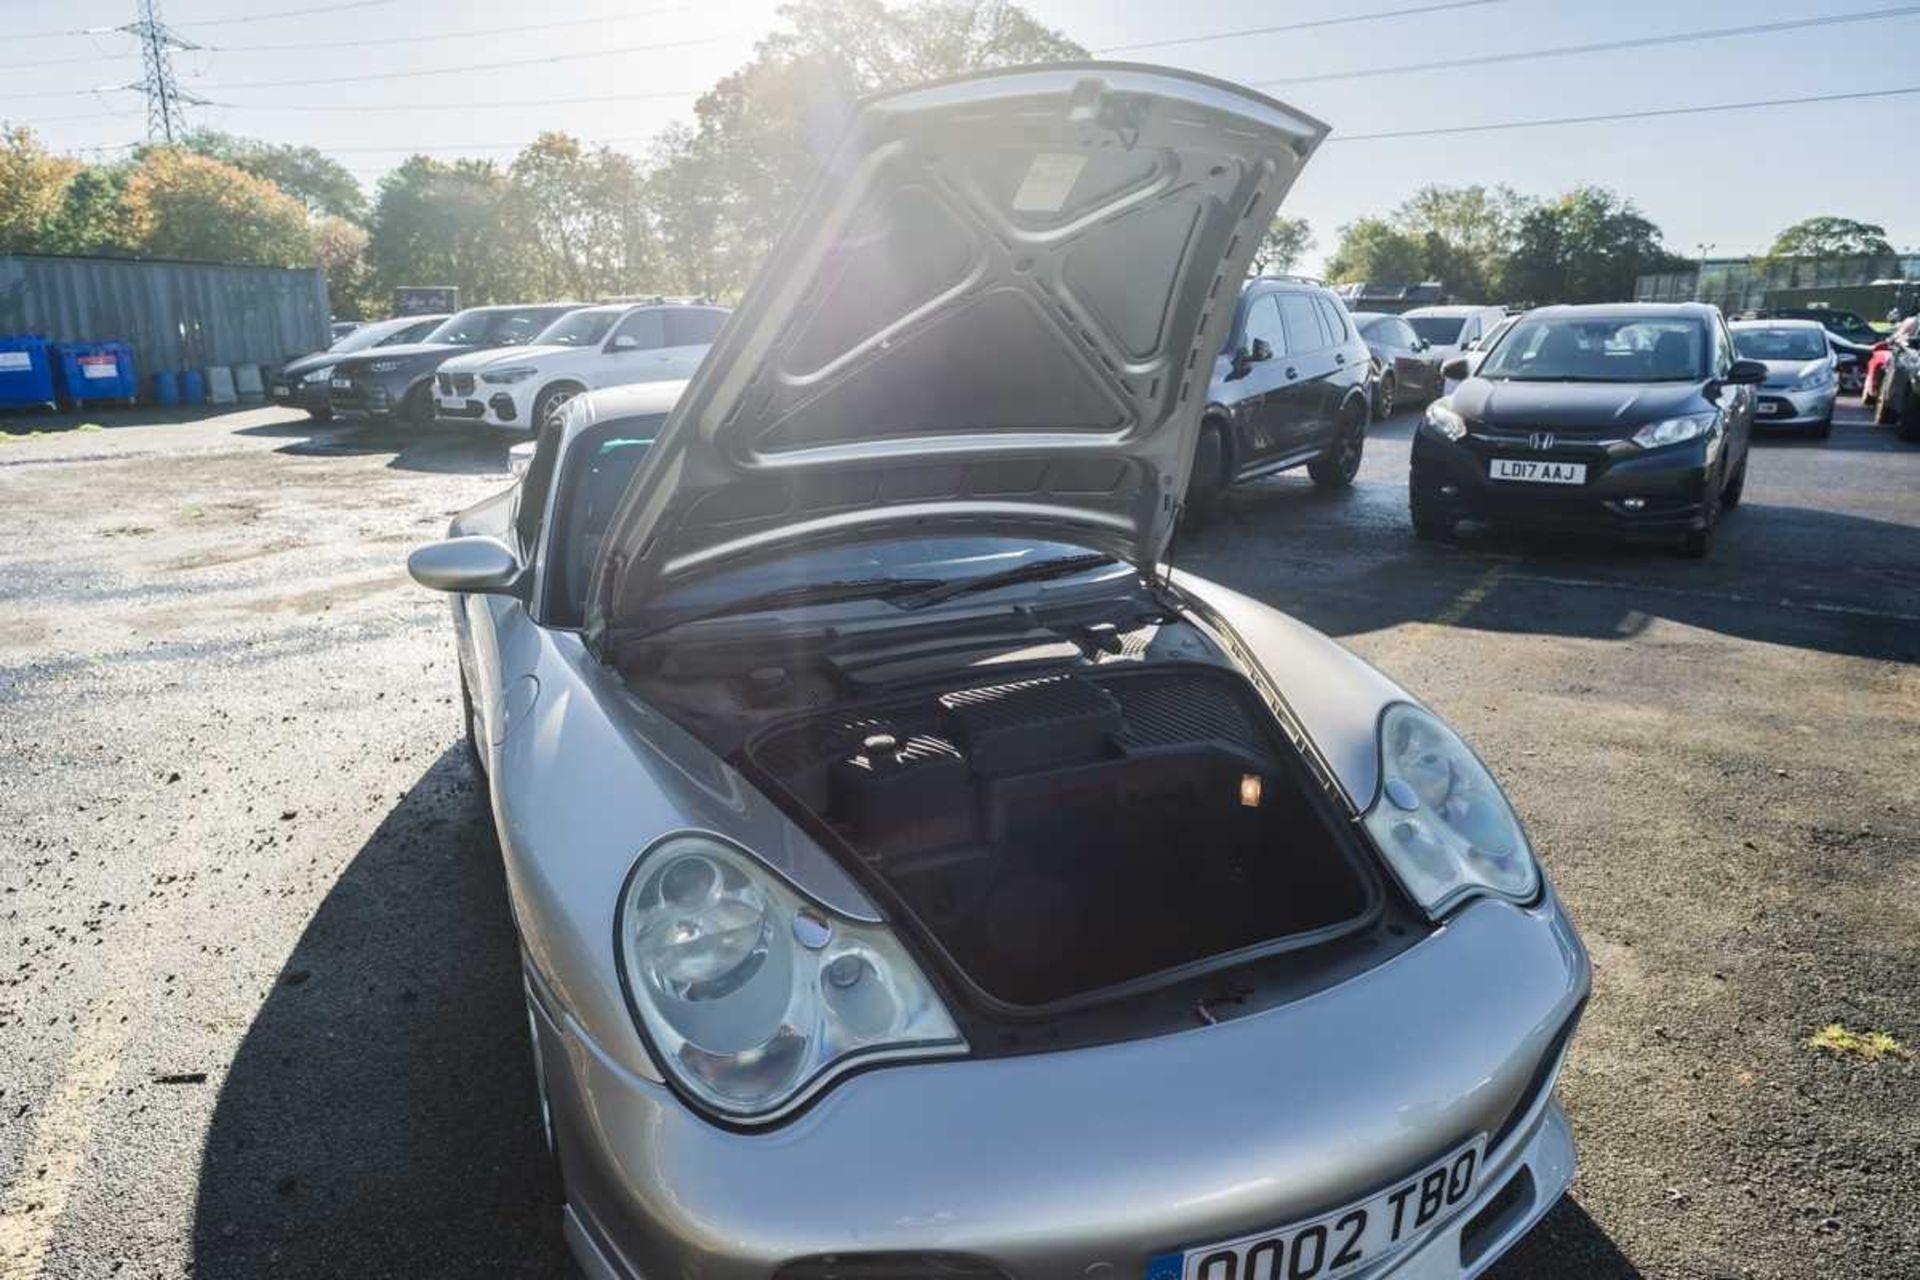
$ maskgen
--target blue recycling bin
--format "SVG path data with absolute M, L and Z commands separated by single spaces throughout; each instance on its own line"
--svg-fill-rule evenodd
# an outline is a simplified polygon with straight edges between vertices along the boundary
M 56 398 L 53 365 L 49 341 L 42 335 L 0 335 L 0 408 L 16 408 L 32 406 L 54 407 Z
M 157 371 L 150 376 L 154 403 L 162 407 L 174 407 L 179 405 L 181 398 L 179 378 L 174 371 Z
M 181 372 L 179 376 L 180 400 L 182 404 L 192 406 L 204 403 L 206 394 L 203 376 L 198 369 L 189 369 Z
M 131 405 L 138 395 L 138 381 L 131 347 L 123 342 L 95 342 L 55 343 L 52 347 L 57 389 L 63 404 L 76 405 L 109 400 Z

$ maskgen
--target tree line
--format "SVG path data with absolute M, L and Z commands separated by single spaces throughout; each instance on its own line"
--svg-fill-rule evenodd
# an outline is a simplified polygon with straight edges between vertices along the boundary
M 0 131 L 0 252 L 127 255 L 324 268 L 337 316 L 381 315 L 395 285 L 456 285 L 467 303 L 663 292 L 728 298 L 738 292 L 770 245 L 850 104 L 863 94 L 981 69 L 1086 58 L 1087 50 L 1006 0 L 796 0 L 780 9 L 781 26 L 757 44 L 750 60 L 696 100 L 691 121 L 667 128 L 640 157 L 557 133 L 543 133 L 508 162 L 413 156 L 383 177 L 369 197 L 349 171 L 319 151 L 200 130 L 172 146 L 141 146 L 119 162 L 86 164 L 48 151 L 27 128 Z M 1688 265 L 1664 246 L 1659 228 L 1616 192 L 1586 186 L 1547 200 L 1478 185 L 1423 188 L 1394 210 L 1342 226 L 1326 269 L 1330 279 L 1393 285 L 1440 279 L 1455 297 L 1491 301 L 1601 301 L 1631 297 L 1634 276 Z M 1774 253 L 1891 253 L 1880 227 L 1821 217 L 1782 232 Z M 1304 220 L 1278 218 L 1255 256 L 1257 270 L 1290 271 L 1311 250 L 1314 236 Z

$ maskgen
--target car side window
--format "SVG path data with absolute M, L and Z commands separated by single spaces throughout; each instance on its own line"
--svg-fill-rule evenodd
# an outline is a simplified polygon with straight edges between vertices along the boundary
M 601 423 L 580 433 L 569 448 L 556 491 L 546 569 L 546 626 L 577 627 L 584 621 L 590 579 L 600 549 L 619 504 L 666 418 L 663 414 Z
M 1274 296 L 1265 293 L 1251 301 L 1247 311 L 1242 349 L 1250 352 L 1256 339 L 1265 340 L 1275 356 L 1286 355 L 1289 349 Z
M 650 350 L 670 345 L 667 340 L 661 312 L 657 310 L 636 311 L 621 321 L 609 338 L 608 348 Z M 635 339 L 632 343 L 622 342 L 628 338 Z
M 1344 344 L 1350 336 L 1350 331 L 1344 311 L 1339 305 L 1324 297 L 1315 297 L 1313 301 L 1329 336 L 1330 344 L 1336 346 Z
M 688 308 L 667 312 L 666 317 L 666 345 L 673 347 L 696 345 L 709 345 L 714 342 L 725 323 L 727 312 L 707 309 Z
M 1288 292 L 1279 296 L 1281 315 L 1287 338 L 1287 349 L 1291 354 L 1302 355 L 1322 349 L 1328 345 L 1313 306 L 1313 300 L 1305 294 Z
M 1735 357 L 1731 337 L 1723 321 L 1715 320 L 1716 336 L 1715 377 L 1724 377 L 1730 370 Z
M 562 434 L 561 427 L 556 420 L 551 419 L 538 430 L 534 454 L 518 485 L 514 525 L 523 563 L 531 561 L 537 543 Z
M 1417 346 L 1419 340 L 1417 335 L 1405 321 L 1396 319 L 1392 322 L 1391 335 L 1393 344 L 1399 347 L 1411 349 Z

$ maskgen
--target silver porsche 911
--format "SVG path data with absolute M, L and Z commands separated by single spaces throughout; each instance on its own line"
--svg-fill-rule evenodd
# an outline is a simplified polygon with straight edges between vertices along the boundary
M 1124 65 L 1055 66 L 925 86 L 868 101 L 695 379 L 584 395 L 547 425 L 516 483 L 410 559 L 417 581 L 451 593 L 472 745 L 489 781 L 521 947 L 540 1092 L 564 1186 L 566 1238 L 589 1275 L 660 1280 L 1456 1277 L 1480 1273 L 1563 1194 L 1575 1157 L 1552 1087 L 1590 984 L 1586 957 L 1501 790 L 1466 743 L 1408 693 L 1307 626 L 1167 564 L 1206 387 L 1254 247 L 1325 126 L 1247 90 L 1188 74 Z

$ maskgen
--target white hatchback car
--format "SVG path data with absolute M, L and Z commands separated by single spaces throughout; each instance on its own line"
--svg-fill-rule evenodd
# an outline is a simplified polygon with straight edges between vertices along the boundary
M 508 430 L 536 430 L 563 404 L 584 391 L 613 386 L 689 378 L 698 367 L 730 313 L 723 307 L 685 302 L 655 301 L 587 306 L 561 317 L 527 345 L 478 351 L 445 361 L 436 372 L 433 394 L 436 416 L 444 421 L 473 422 Z
M 1472 348 L 1476 342 L 1502 322 L 1506 316 L 1505 308 L 1497 306 L 1455 304 L 1420 307 L 1405 312 L 1402 317 L 1429 346 L 1429 357 L 1443 362 Z

